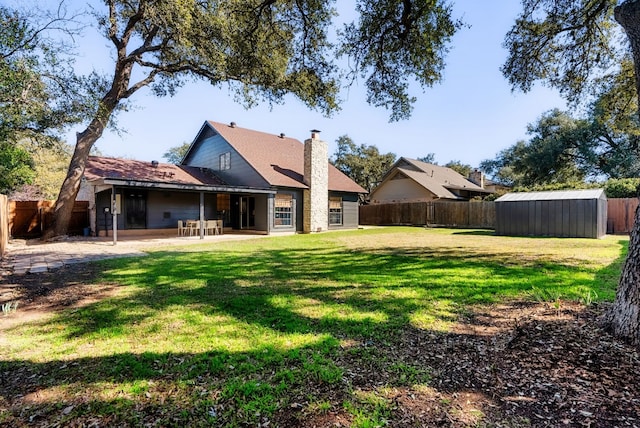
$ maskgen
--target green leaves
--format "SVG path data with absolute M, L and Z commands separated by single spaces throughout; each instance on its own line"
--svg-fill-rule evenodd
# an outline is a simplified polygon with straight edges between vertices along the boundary
M 448 50 L 448 45 L 454 33 L 462 26 L 461 22 L 452 18 L 450 5 L 438 0 L 360 0 L 356 6 L 360 16 L 358 22 L 346 25 L 341 33 L 341 53 L 349 58 L 353 65 L 349 75 L 353 82 L 357 77 L 365 77 L 367 88 L 367 100 L 370 104 L 387 108 L 391 111 L 391 121 L 407 119 L 411 113 L 415 97 L 409 95 L 409 83 L 414 79 L 423 87 L 429 87 L 442 80 L 442 71 L 445 65 L 444 57 Z
M 619 62 L 620 56 L 626 49 L 620 47 L 613 19 L 613 11 L 617 0 L 522 0 L 523 10 L 505 39 L 504 46 L 509 50 L 509 56 L 501 70 L 513 88 L 528 92 L 536 81 L 540 81 L 559 90 L 570 102 L 578 103 L 594 78 Z
M 34 165 L 33 160 L 27 151 L 22 148 L 12 144 L 4 142 L 0 144 L 0 194 L 7 194 L 21 185 L 32 183 L 35 177 Z
M 396 155 L 392 153 L 381 154 L 376 146 L 356 145 L 350 137 L 346 135 L 340 137 L 337 141 L 338 146 L 331 159 L 332 164 L 369 192 L 381 181 L 385 173 L 388 171 L 395 161 Z
M 164 158 L 170 163 L 178 165 L 182 160 L 186 154 L 191 144 L 187 142 L 185 142 L 180 145 L 171 147 L 163 154 L 163 158 Z
M 48 31 L 64 24 L 65 17 L 47 17 L 44 22 L 40 22 L 40 18 L 27 14 L 23 14 L 0 6 L 0 142 L 16 142 L 24 138 L 36 139 L 47 145 L 56 137 L 58 132 L 68 125 L 80 121 L 85 104 L 79 101 L 80 81 L 74 75 L 66 58 L 62 62 L 61 57 L 66 56 L 65 47 L 62 42 L 54 42 L 47 37 Z

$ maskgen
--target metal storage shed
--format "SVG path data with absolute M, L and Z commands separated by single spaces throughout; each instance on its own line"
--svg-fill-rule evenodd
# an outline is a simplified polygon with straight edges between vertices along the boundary
M 523 236 L 581 237 L 590 238 L 600 238 L 606 235 L 607 217 L 607 200 L 603 189 L 584 190 L 509 193 L 504 195 L 496 200 L 496 235 Z

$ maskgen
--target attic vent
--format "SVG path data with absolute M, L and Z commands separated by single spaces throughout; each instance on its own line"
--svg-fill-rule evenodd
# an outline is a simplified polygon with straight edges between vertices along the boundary
M 159 164 L 159 162 L 155 160 L 151 161 L 151 163 L 152 167 L 157 168 Z
M 285 134 L 284 133 L 280 133 L 279 137 L 283 139 L 285 136 Z
M 233 128 L 237 127 L 236 126 L 236 122 L 231 121 L 233 122 L 230 123 L 230 127 Z

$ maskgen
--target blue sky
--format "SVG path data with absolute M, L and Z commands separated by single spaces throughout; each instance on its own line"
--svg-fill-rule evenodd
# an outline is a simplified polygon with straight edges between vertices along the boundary
M 366 105 L 364 88 L 355 86 L 343 93 L 342 109 L 329 119 L 309 109 L 292 97 L 287 98 L 284 105 L 263 105 L 247 110 L 235 102 L 227 89 L 216 89 L 203 82 L 185 85 L 174 97 L 156 98 L 147 90 L 140 91 L 131 98 L 136 108 L 120 115 L 119 124 L 127 132 L 120 135 L 107 131 L 96 145 L 104 155 L 144 160 L 163 160 L 162 155 L 169 148 L 192 140 L 205 120 L 236 123 L 240 126 L 275 134 L 284 133 L 301 141 L 308 138 L 310 129 L 321 129 L 323 139 L 329 143 L 329 153 L 334 153 L 338 136 L 347 134 L 358 144 L 376 145 L 381 152 L 414 158 L 434 153 L 436 161 L 442 164 L 454 159 L 476 167 L 484 159 L 493 158 L 501 150 L 526 137 L 526 124 L 533 122 L 544 112 L 555 107 L 565 108 L 565 102 L 553 91 L 539 85 L 530 93 L 513 92 L 499 70 L 506 57 L 502 42 L 520 8 L 518 0 L 500 0 L 485 2 L 474 0 L 459 0 L 454 2 L 454 14 L 472 27 L 463 29 L 454 37 L 441 84 L 423 90 L 416 85 L 413 92 L 418 98 L 412 117 L 408 120 L 390 123 L 388 111 Z M 103 69 L 110 74 L 109 59 L 113 54 L 107 41 L 89 30 L 82 39 L 76 65 L 81 69 Z M 340 12 L 343 16 L 353 13 L 344 5 L 352 3 L 339 0 Z M 82 129 L 74 129 L 69 134 L 69 142 L 74 143 L 75 132 Z

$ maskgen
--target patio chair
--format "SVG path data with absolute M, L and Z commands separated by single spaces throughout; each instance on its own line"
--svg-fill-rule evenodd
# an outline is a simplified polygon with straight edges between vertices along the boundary
M 214 234 L 212 235 L 216 235 L 218 234 L 217 225 L 217 221 L 215 220 L 206 220 L 205 227 L 205 232 L 207 235 Z
M 196 220 L 187 220 L 186 223 L 186 229 L 188 230 L 189 236 L 199 235 L 199 224 L 200 222 Z

